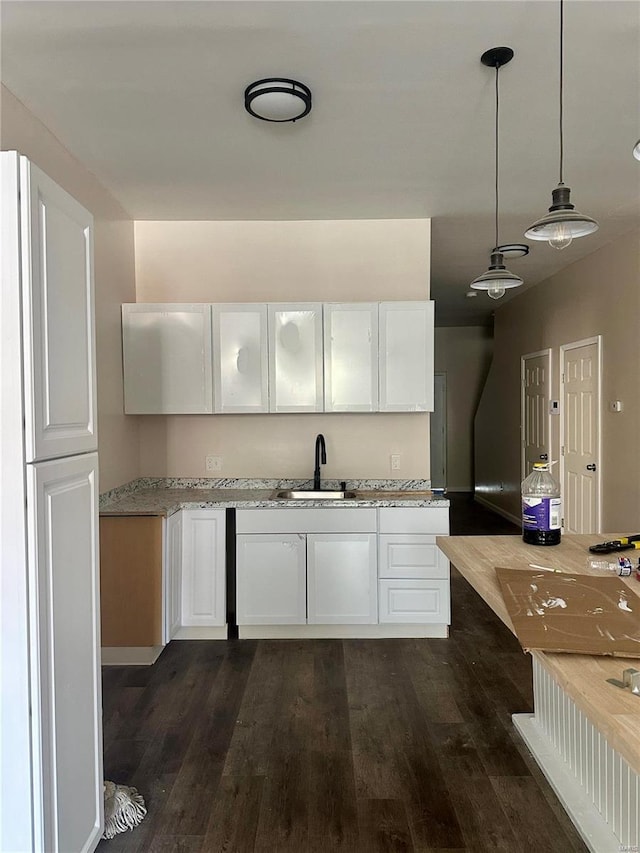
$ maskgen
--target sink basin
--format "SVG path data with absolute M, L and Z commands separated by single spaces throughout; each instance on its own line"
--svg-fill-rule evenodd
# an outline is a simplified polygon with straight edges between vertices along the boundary
M 356 497 L 356 493 L 353 491 L 329 490 L 298 489 L 300 490 L 288 490 L 278 491 L 273 495 L 273 499 L 300 500 L 331 500 L 352 499 Z

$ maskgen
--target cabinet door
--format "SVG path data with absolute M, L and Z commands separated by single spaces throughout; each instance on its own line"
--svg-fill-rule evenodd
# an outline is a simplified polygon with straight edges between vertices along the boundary
M 173 639 L 182 624 L 182 511 L 178 511 L 167 518 L 166 527 L 165 570 L 165 631 L 164 642 L 166 643 Z
M 305 536 L 298 534 L 239 534 L 237 539 L 237 621 L 239 625 L 259 625 L 306 624 L 306 567 Z
M 308 623 L 313 624 L 374 624 L 378 623 L 377 604 L 376 534 L 308 534 L 307 542 Z
M 268 358 L 267 335 L 267 306 L 250 304 L 218 304 L 212 306 L 214 373 L 214 411 L 222 413 L 249 413 L 268 412 Z
M 357 303 L 353 304 L 325 304 L 323 308 L 324 324 L 324 411 L 377 411 L 378 405 L 378 304 Z
M 434 403 L 433 383 L 434 363 L 434 306 L 433 302 L 386 302 L 379 305 L 380 389 L 380 411 L 432 411 Z
M 268 309 L 269 343 L 269 408 L 271 412 L 306 412 L 323 411 L 322 320 L 322 305 L 318 303 L 299 303 L 295 304 L 269 304 Z
M 379 581 L 380 613 L 380 623 L 427 623 L 450 624 L 450 600 L 448 580 L 385 579 Z
M 226 621 L 226 585 L 225 510 L 183 510 L 182 547 L 181 623 L 183 627 L 194 626 L 223 626 Z
M 99 612 L 97 454 L 85 455 L 28 466 L 29 549 L 32 640 L 33 754 L 36 849 L 50 851 L 94 850 L 103 830 L 102 727 Z
M 97 425 L 95 383 L 96 372 L 95 355 L 93 276 L 93 217 L 83 207 L 25 158 L 20 157 L 24 361 L 26 461 L 71 455 L 97 449 Z
M 211 413 L 213 408 L 211 333 L 211 310 L 208 304 L 139 304 L 122 305 L 124 382 L 125 413 L 130 414 L 170 414 Z

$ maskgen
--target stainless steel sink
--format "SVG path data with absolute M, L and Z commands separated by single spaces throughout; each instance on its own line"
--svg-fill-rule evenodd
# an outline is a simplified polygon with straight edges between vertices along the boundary
M 271 499 L 294 500 L 331 500 L 352 499 L 356 497 L 356 493 L 353 491 L 329 490 L 300 489 L 298 490 L 285 490 L 275 492 Z

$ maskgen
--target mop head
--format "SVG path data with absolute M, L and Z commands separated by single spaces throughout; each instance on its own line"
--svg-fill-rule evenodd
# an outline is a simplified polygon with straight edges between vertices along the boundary
M 132 829 L 139 824 L 147 813 L 143 797 L 138 793 L 136 788 L 119 785 L 109 781 L 104 781 L 104 806 L 105 826 L 103 838 L 110 839 L 119 833 Z

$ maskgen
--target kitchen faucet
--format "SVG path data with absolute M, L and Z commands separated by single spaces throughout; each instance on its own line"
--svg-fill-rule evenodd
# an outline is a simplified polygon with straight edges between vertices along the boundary
M 314 480 L 313 488 L 315 492 L 321 490 L 320 477 L 320 464 L 326 464 L 326 448 L 324 436 L 322 434 L 318 434 L 315 443 L 315 457 Z

